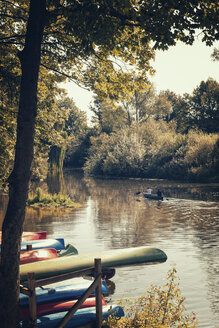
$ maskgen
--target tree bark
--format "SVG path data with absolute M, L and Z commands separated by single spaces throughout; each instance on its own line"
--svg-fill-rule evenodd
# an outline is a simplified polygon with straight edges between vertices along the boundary
M 17 123 L 17 134 L 16 149 L 14 167 L 9 179 L 9 200 L 7 209 L 2 228 L 1 264 L 0 269 L 0 320 L 2 328 L 11 328 L 18 327 L 19 272 L 19 263 L 21 238 L 25 213 L 26 203 L 28 195 L 28 189 L 31 172 L 31 166 L 33 155 L 35 121 L 37 109 L 37 90 L 39 69 L 40 63 L 42 38 L 45 22 L 46 4 L 46 0 L 30 0 L 29 15 L 24 49 L 18 55 L 20 60 L 22 72 L 20 91 L 19 109 Z

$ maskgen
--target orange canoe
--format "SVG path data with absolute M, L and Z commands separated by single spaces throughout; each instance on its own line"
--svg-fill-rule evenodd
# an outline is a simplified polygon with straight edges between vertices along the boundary
M 22 241 L 29 241 L 33 240 L 46 239 L 47 235 L 47 232 L 23 232 L 22 237 Z M 2 233 L 0 230 L 0 242 L 1 244 Z

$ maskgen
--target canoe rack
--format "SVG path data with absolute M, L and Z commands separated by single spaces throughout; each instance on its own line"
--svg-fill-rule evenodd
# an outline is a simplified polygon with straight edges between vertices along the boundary
M 34 272 L 28 273 L 27 286 L 20 285 L 20 292 L 28 296 L 29 296 L 29 310 L 33 328 L 37 328 L 37 314 L 36 291 L 36 287 L 39 287 L 69 279 L 87 275 L 90 274 L 94 275 L 94 280 L 85 292 L 79 297 L 77 301 L 62 319 L 56 328 L 64 328 L 67 323 L 78 309 L 91 294 L 93 290 L 96 290 L 95 294 L 96 302 L 96 319 L 95 328 L 102 328 L 102 284 L 101 275 L 102 271 L 101 264 L 101 259 L 94 259 L 94 267 L 73 272 L 50 277 L 51 278 L 40 279 L 36 280 Z

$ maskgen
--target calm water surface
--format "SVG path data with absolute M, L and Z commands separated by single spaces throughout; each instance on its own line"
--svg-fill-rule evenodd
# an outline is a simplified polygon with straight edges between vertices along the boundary
M 111 303 L 126 297 L 131 297 L 135 298 L 143 294 L 151 284 L 162 285 L 165 281 L 168 270 L 175 266 L 180 280 L 180 288 L 186 299 L 186 307 L 188 312 L 195 311 L 199 318 L 199 327 L 219 327 L 219 217 L 218 213 L 219 185 L 213 184 L 187 184 L 160 180 L 126 179 L 122 180 L 84 179 L 80 173 L 65 172 L 65 184 L 50 181 L 48 188 L 55 191 L 62 186 L 71 197 L 82 204 L 82 208 L 63 214 L 57 211 L 28 210 L 25 222 L 25 230 L 48 231 L 48 238 L 65 238 L 66 243 L 72 243 L 81 253 L 85 253 L 98 250 L 104 250 L 147 245 L 160 248 L 166 252 L 168 259 L 165 263 L 153 265 L 139 265 L 121 268 L 117 268 L 115 276 L 111 280 L 111 295 L 107 298 Z M 163 202 L 149 201 L 137 196 L 135 192 L 145 190 L 149 185 L 155 192 L 158 187 L 166 194 Z M 0 220 L 5 212 L 5 201 L 3 196 L 0 200 Z

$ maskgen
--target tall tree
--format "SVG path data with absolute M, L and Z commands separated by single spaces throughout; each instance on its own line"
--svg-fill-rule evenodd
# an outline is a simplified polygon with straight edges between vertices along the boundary
M 30 0 L 12 1 L 0 0 L 1 34 L 0 45 L 6 56 L 10 56 L 10 47 L 14 52 L 17 52 L 22 72 L 20 88 L 20 95 L 17 125 L 17 136 L 14 168 L 9 180 L 9 202 L 2 229 L 1 265 L 0 278 L 0 298 L 5 301 L 0 303 L 0 321 L 3 328 L 8 327 L 12 328 L 18 326 L 17 315 L 17 303 L 19 291 L 19 252 L 24 219 L 33 154 L 34 135 L 37 104 L 37 87 L 40 62 L 45 67 L 54 71 L 61 71 L 61 73 L 89 86 L 95 86 L 95 80 L 86 77 L 87 66 L 91 64 L 93 59 L 99 57 L 99 72 L 104 73 L 105 58 L 116 57 L 121 58 L 129 64 L 135 64 L 136 69 L 144 69 L 144 63 L 147 62 L 148 46 L 150 41 L 154 41 L 154 48 L 165 49 L 175 44 L 178 39 L 189 44 L 193 43 L 195 36 L 195 28 L 200 29 L 204 32 L 203 41 L 210 45 L 218 36 L 218 32 L 215 27 L 218 18 L 216 3 L 209 0 L 173 1 L 150 0 L 146 1 L 130 0 L 113 1 L 101 0 L 80 1 L 70 0 Z M 113 75 L 113 66 L 106 66 L 107 74 Z M 96 71 L 88 71 L 96 74 Z
M 2 228 L 1 264 L 0 281 L 0 294 L 3 301 L 1 305 L 0 310 L 0 316 L 3 327 L 13 327 L 17 326 L 18 311 L 17 304 L 19 293 L 19 269 L 20 245 L 24 219 L 25 215 L 25 210 L 28 193 L 28 186 L 30 178 L 30 171 L 33 155 L 34 135 L 34 131 L 37 103 L 37 89 L 41 50 L 41 46 L 45 21 L 45 1 L 32 1 L 30 4 L 29 17 L 27 24 L 27 29 L 24 48 L 18 54 L 22 71 L 22 75 L 20 87 L 20 98 L 17 122 L 17 135 L 16 150 L 14 168 L 9 180 L 9 200 L 7 209 Z M 4 14 L 7 15 L 7 9 Z
M 219 83 L 214 80 L 209 78 L 206 82 L 202 81 L 198 87 L 193 91 L 189 105 L 189 112 L 190 126 L 195 127 L 205 132 L 210 133 L 219 132 Z
M 148 83 L 146 87 L 141 89 L 134 88 L 133 91 L 133 96 L 126 100 L 124 97 L 121 101 L 124 108 L 127 114 L 129 125 L 131 125 L 133 121 L 134 122 L 140 123 L 141 122 L 145 122 L 151 117 L 155 115 L 156 111 L 155 105 L 156 97 L 156 92 L 154 87 L 152 84 Z
M 112 104 L 102 101 L 95 99 L 93 104 L 90 108 L 94 115 L 92 119 L 92 122 L 99 132 L 100 133 L 105 133 L 109 134 L 114 131 L 118 129 L 121 129 L 127 125 L 127 120 L 125 111 L 120 107 L 122 106 L 113 106 Z

